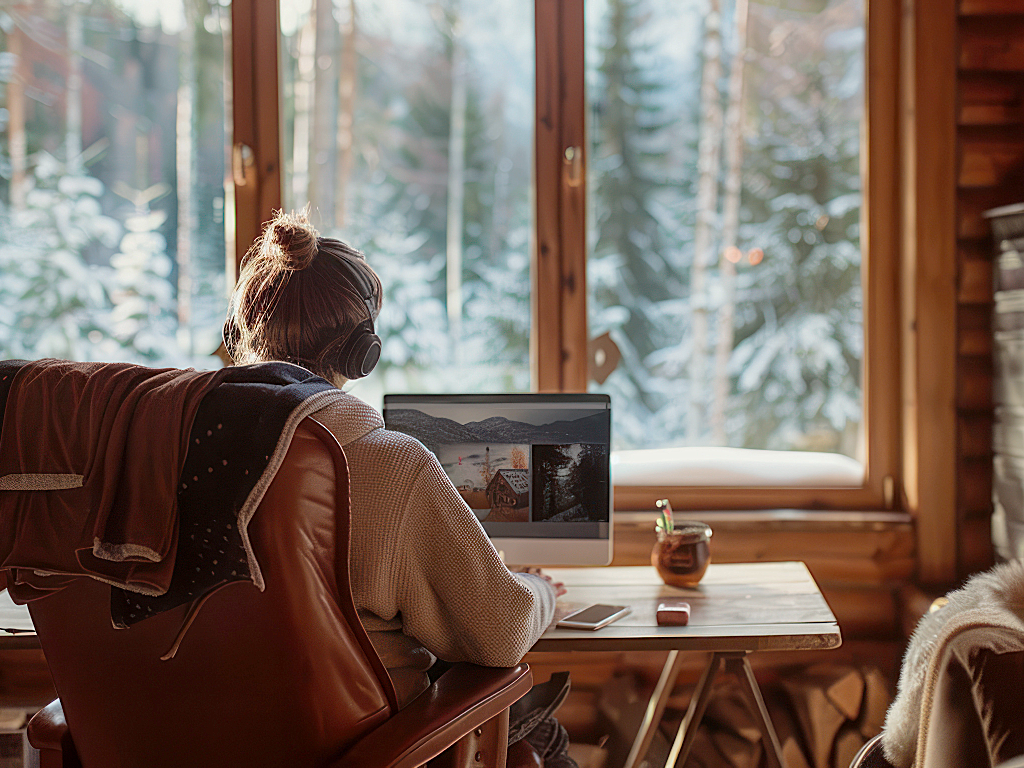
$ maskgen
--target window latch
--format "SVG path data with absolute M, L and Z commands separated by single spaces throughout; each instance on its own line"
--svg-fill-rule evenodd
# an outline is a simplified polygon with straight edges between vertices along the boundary
M 233 144 L 232 159 L 232 174 L 235 185 L 240 187 L 245 186 L 251 181 L 255 181 L 254 177 L 255 159 L 254 153 L 251 147 L 241 142 L 237 142 Z
M 563 164 L 563 170 L 565 181 L 569 187 L 579 187 L 582 181 L 582 161 L 583 155 L 582 148 L 578 146 L 571 146 L 564 149 Z

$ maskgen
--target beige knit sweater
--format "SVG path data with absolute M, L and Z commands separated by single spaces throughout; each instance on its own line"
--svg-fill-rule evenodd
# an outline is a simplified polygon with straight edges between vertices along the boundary
M 412 437 L 385 429 L 380 413 L 356 397 L 341 393 L 331 404 L 312 415 L 336 435 L 348 459 L 351 481 L 351 578 L 355 603 L 373 644 L 393 679 L 402 707 L 429 685 L 426 671 L 437 657 L 447 661 L 466 661 L 488 666 L 508 666 L 518 663 L 553 619 L 556 593 L 550 584 L 540 576 L 511 573 L 502 563 L 474 514 L 460 497 L 434 455 Z

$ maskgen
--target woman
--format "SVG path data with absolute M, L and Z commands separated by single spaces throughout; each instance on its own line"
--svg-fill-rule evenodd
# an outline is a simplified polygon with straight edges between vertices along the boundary
M 446 662 L 465 661 L 488 666 L 509 666 L 517 664 L 553 619 L 555 600 L 565 589 L 539 572 L 511 573 L 502 563 L 494 547 L 432 453 L 412 437 L 385 429 L 379 412 L 347 393 L 314 415 L 339 439 L 348 460 L 351 479 L 351 578 L 354 601 L 371 640 L 393 680 L 402 707 L 429 686 L 428 671 L 438 658 Z M 225 326 L 225 344 L 237 365 L 276 360 L 301 365 L 340 388 L 350 379 L 366 375 L 380 356 L 380 341 L 372 329 L 383 299 L 380 280 L 361 255 L 337 239 L 320 237 L 304 213 L 277 214 L 245 257 Z M 549 759 L 548 765 L 573 765 Z

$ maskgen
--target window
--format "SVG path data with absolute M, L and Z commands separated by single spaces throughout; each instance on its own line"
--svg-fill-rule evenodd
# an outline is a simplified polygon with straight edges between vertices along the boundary
M 272 209 L 310 202 L 317 226 L 364 249 L 390 290 L 379 324 L 386 346 L 380 373 L 355 391 L 372 403 L 385 391 L 602 390 L 614 395 L 619 508 L 650 509 L 661 495 L 690 508 L 776 507 L 878 509 L 890 506 L 898 476 L 898 411 L 895 127 L 896 15 L 866 0 L 820 0 L 816 3 L 647 0 L 442 0 L 244 0 L 175 4 L 122 0 L 103 6 L 46 2 L 6 9 L 2 16 L 3 156 L 0 222 L 0 353 L 7 357 L 62 357 L 212 366 L 232 270 Z M 596 358 L 614 356 L 623 358 L 605 379 Z
M 0 355 L 6 358 L 52 357 L 93 360 L 125 360 L 157 365 L 220 365 L 214 357 L 226 302 L 225 222 L 226 79 L 224 55 L 230 8 L 221 5 L 127 0 L 103 5 L 49 2 L 7 6 L 0 12 L 3 139 L 0 222 Z
M 856 457 L 863 410 L 860 376 L 863 342 L 861 285 L 859 131 L 863 109 L 863 8 L 860 0 L 833 0 L 813 6 L 739 1 L 711 16 L 702 5 L 621 0 L 592 0 L 586 4 L 586 61 L 588 120 L 588 317 L 591 336 L 610 332 L 623 357 L 601 388 L 616 397 L 616 447 L 709 446 L 824 452 Z
M 614 395 L 620 450 L 616 458 L 616 505 L 628 509 L 649 509 L 663 495 L 689 508 L 774 507 L 880 509 L 894 504 L 898 438 L 897 267 L 893 234 L 895 110 L 896 22 L 884 9 L 853 2 L 816 3 L 815 7 L 740 2 L 710 6 L 724 11 L 717 33 L 689 4 L 601 0 L 555 4 L 538 0 L 538 202 L 540 323 L 535 328 L 542 388 L 579 388 L 587 379 L 589 337 L 608 330 L 624 359 L 601 387 Z M 731 311 L 735 320 L 729 354 L 716 354 L 714 341 L 729 338 L 720 318 Z M 578 289 L 585 264 L 590 285 L 589 314 Z M 703 345 L 678 329 L 702 327 Z M 708 62 L 720 71 L 701 83 Z M 745 57 L 735 57 L 742 37 L 748 41 Z M 546 29 L 558 30 L 550 46 L 543 43 Z M 560 105 L 555 118 L 543 111 L 548 103 Z M 729 74 L 744 73 L 742 89 Z

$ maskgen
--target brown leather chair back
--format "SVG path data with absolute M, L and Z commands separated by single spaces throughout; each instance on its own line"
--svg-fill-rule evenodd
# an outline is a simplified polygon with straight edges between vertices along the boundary
M 233 583 L 219 590 L 201 607 L 172 659 L 159 659 L 171 646 L 186 615 L 185 607 L 151 617 L 125 630 L 111 627 L 109 586 L 84 578 L 63 590 L 29 605 L 75 746 L 85 768 L 138 768 L 320 766 L 391 716 L 395 708 L 394 690 L 356 615 L 348 580 L 348 471 L 340 445 L 323 426 L 308 418 L 297 428 L 286 457 L 249 526 L 252 545 L 265 578 L 265 592 L 248 583 Z

